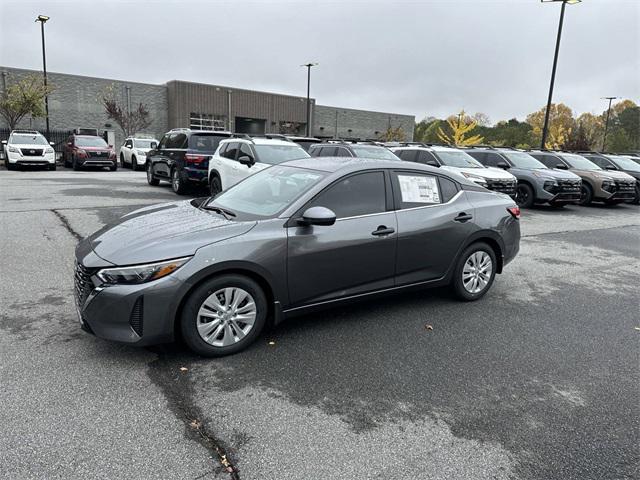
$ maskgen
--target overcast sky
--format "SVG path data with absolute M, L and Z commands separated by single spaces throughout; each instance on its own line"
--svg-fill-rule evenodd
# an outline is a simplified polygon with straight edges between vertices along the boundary
M 309 61 L 320 62 L 312 71 L 312 94 L 319 104 L 414 114 L 419 119 L 428 116 L 444 117 L 459 110 L 487 113 L 492 121 L 525 116 L 546 103 L 561 3 L 542 3 L 538 0 L 465 0 L 377 1 L 338 0 L 218 1 L 118 1 L 0 0 L 0 65 L 41 70 L 40 25 L 33 22 L 38 13 L 52 17 L 46 25 L 48 71 L 156 83 L 178 79 L 306 96 L 306 70 L 298 66 Z M 603 96 L 618 96 L 640 101 L 640 2 L 636 0 L 584 0 L 581 4 L 567 5 L 557 74 L 554 101 L 567 103 L 575 112 L 601 112 L 606 106 Z

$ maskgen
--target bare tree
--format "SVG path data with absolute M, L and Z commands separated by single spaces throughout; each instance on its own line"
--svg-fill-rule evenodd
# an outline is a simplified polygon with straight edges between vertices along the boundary
M 35 75 L 30 75 L 20 80 L 15 82 L 7 87 L 0 96 L 0 115 L 6 120 L 11 130 L 15 129 L 19 123 L 25 116 L 30 115 L 35 118 L 45 116 L 44 101 L 45 97 L 55 89 L 51 85 L 45 86 L 41 78 Z
M 151 125 L 150 114 L 145 104 L 139 102 L 136 107 L 129 110 L 121 105 L 116 98 L 114 84 L 104 90 L 101 96 L 100 101 L 103 106 L 108 117 L 113 120 L 122 130 L 125 136 L 129 136 L 142 131 Z

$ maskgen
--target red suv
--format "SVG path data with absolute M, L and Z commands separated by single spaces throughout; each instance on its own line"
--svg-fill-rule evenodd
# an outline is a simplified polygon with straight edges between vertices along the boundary
M 117 170 L 116 154 L 113 146 L 109 145 L 99 136 L 83 135 L 71 135 L 65 144 L 63 152 L 63 156 L 64 166 L 68 168 L 72 167 L 75 171 L 85 167 L 93 166 L 98 167 L 108 167 L 112 171 Z

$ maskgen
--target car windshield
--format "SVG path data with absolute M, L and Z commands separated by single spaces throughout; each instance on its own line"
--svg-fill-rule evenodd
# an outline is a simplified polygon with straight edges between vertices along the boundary
M 254 145 L 258 158 L 260 163 L 264 163 L 273 165 L 292 160 L 311 157 L 303 148 L 296 144 L 292 145 Z
M 100 137 L 76 137 L 76 145 L 82 147 L 108 147 L 107 143 Z
M 613 161 L 620 169 L 625 170 L 631 171 L 640 172 L 640 164 L 636 163 L 631 159 L 627 157 L 618 155 L 606 155 L 606 157 Z
M 253 175 L 210 200 L 205 207 L 221 207 L 236 214 L 245 214 L 251 217 L 271 217 L 281 212 L 300 196 L 327 175 L 323 172 L 288 166 L 273 166 L 265 169 Z
M 399 160 L 399 158 L 389 150 L 386 147 L 372 146 L 352 145 L 351 148 L 355 152 L 356 156 L 361 157 L 377 159 L 395 160 Z
M 150 144 L 154 143 L 157 145 L 157 140 L 149 139 L 150 140 L 145 139 L 139 140 L 137 139 L 133 141 L 136 148 L 152 148 Z
M 17 134 L 13 134 L 9 143 L 16 145 L 48 145 L 48 143 L 44 137 L 40 135 L 33 135 Z
M 599 166 L 595 164 L 586 158 L 579 155 L 573 154 L 559 154 L 559 156 L 569 164 L 571 168 L 574 168 L 580 170 L 602 170 Z
M 213 153 L 217 148 L 221 140 L 227 139 L 228 136 L 217 135 L 207 134 L 193 134 L 189 139 L 189 148 L 196 151 L 201 152 L 208 152 Z
M 526 153 L 522 152 L 502 152 L 515 167 L 525 169 L 546 169 L 547 167 L 539 161 L 530 155 Z
M 485 168 L 483 165 L 467 153 L 460 151 L 446 151 L 442 150 L 433 152 L 438 158 L 443 165 L 462 168 Z

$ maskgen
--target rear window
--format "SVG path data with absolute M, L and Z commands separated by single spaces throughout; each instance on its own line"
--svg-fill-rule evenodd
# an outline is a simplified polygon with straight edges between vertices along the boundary
M 229 137 L 227 136 L 204 134 L 195 134 L 190 136 L 189 143 L 189 149 L 201 152 L 208 152 L 213 153 L 217 148 L 221 140 L 227 139 Z
M 273 165 L 292 160 L 307 158 L 310 156 L 303 148 L 296 144 L 297 145 L 254 145 L 258 158 L 259 162 Z
M 378 159 L 395 160 L 400 159 L 396 155 L 386 148 L 377 146 L 368 146 L 354 145 L 351 147 L 358 157 Z

